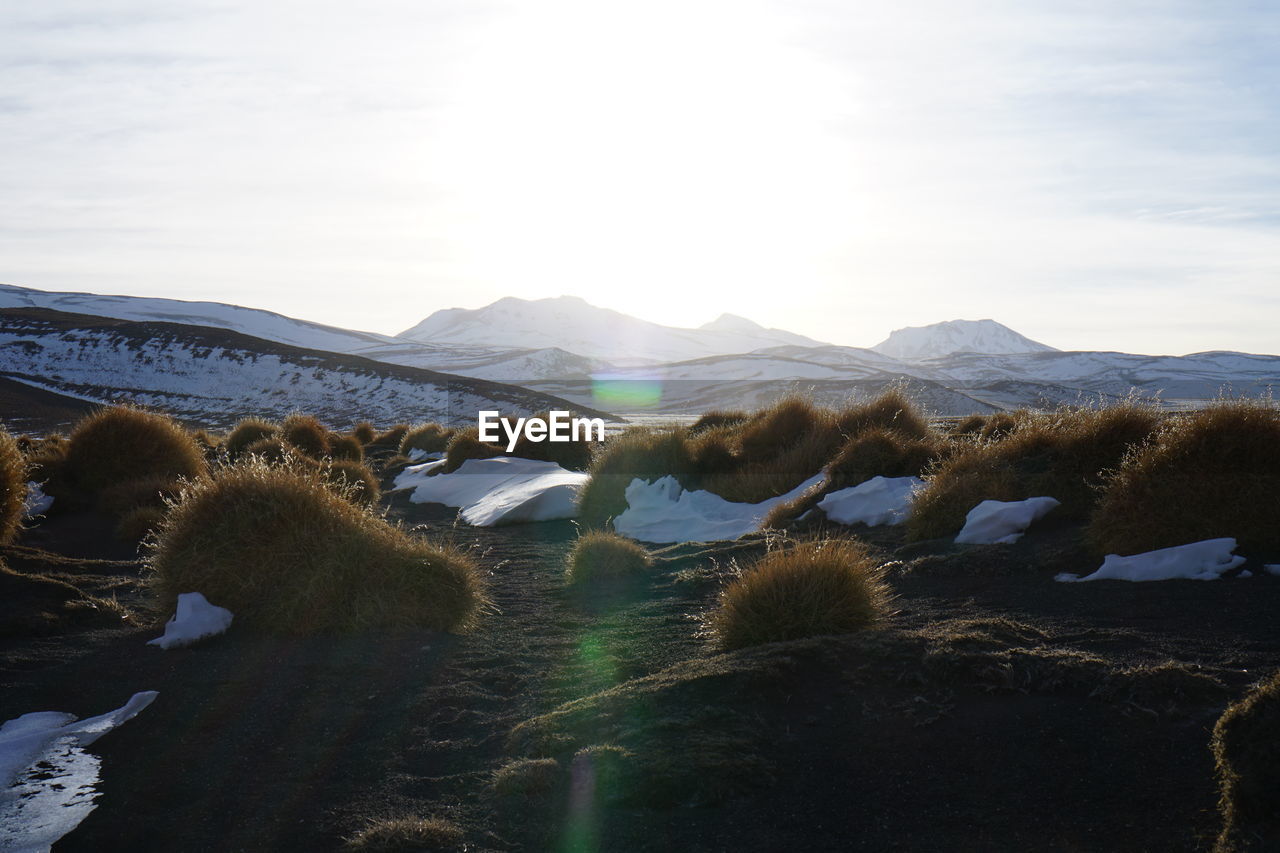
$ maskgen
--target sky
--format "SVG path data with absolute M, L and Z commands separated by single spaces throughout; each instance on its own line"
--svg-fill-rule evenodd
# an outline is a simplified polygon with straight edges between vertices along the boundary
M 573 296 L 667 325 L 697 326 L 727 311 L 828 342 L 870 347 L 898 327 L 989 317 L 1057 348 L 1177 354 L 1214 349 L 1280 353 L 1280 50 L 1280 5 L 1263 2 L 936 0 L 769 2 L 762 0 L 418 0 L 399 2 L 163 2 L 46 0 L 0 7 L 0 282 L 39 288 L 230 302 L 351 328 L 395 334 L 441 307 L 479 307 L 502 297 Z

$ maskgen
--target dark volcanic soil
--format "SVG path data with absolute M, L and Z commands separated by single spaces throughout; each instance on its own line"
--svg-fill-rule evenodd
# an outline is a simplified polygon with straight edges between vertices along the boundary
M 567 522 L 488 530 L 452 526 L 453 512 L 395 501 L 392 514 L 475 551 L 489 572 L 495 608 L 469 636 L 423 632 L 300 640 L 263 637 L 239 629 L 193 648 L 165 652 L 143 644 L 159 630 L 122 624 L 115 601 L 136 609 L 145 599 L 128 553 L 93 516 L 56 516 L 2 552 L 5 631 L 0 632 L 0 721 L 37 709 L 102 714 L 142 689 L 160 691 L 152 706 L 92 747 L 104 763 L 99 806 L 56 850 L 333 850 L 373 819 L 407 815 L 447 817 L 463 830 L 466 850 L 635 850 L 730 851 L 943 850 L 1174 851 L 1207 849 L 1218 825 L 1208 734 L 1221 709 L 1277 663 L 1280 579 L 1266 574 L 1209 582 L 1058 584 L 1056 571 L 1090 572 L 1098 563 L 1078 548 L 1079 529 L 1048 524 L 1013 546 L 902 545 L 895 530 L 862 531 L 884 552 L 896 611 L 878 631 L 714 654 L 698 622 L 735 566 L 762 553 L 762 541 L 663 549 L 653 581 L 580 596 L 565 589 L 561 562 L 575 531 Z

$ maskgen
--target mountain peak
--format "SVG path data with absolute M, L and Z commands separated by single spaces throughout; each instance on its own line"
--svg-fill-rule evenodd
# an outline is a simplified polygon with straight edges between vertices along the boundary
M 1003 354 L 1058 351 L 1056 349 L 1028 338 L 990 318 L 978 320 L 952 320 L 919 327 L 908 327 L 895 330 L 887 339 L 871 348 L 881 354 L 904 360 L 921 360 L 964 352 L 988 354 Z
M 699 327 L 703 330 L 714 330 L 748 332 L 764 331 L 764 327 L 749 319 L 730 313 L 722 313 L 718 318 Z

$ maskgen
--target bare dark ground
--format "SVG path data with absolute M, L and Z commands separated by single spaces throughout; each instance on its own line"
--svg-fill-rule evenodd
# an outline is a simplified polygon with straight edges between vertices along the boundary
M 415 633 L 287 640 L 237 631 L 193 648 L 164 652 L 143 644 L 159 630 L 122 624 L 113 599 L 133 608 L 146 601 L 128 552 L 94 516 L 55 516 L 3 553 L 0 721 L 34 710 L 63 710 L 87 717 L 120 706 L 136 690 L 159 690 L 154 705 L 92 747 L 103 760 L 100 806 L 57 850 L 334 850 L 374 817 L 442 816 L 462 827 L 466 850 L 662 850 L 1175 851 L 1207 849 L 1218 827 L 1208 732 L 1225 705 L 1278 663 L 1280 578 L 1265 575 L 1200 582 L 1057 584 L 1053 573 L 1095 569 L 1072 525 L 1047 525 L 1013 546 L 903 545 L 895 530 L 863 531 L 888 559 L 895 612 L 878 631 L 714 654 L 698 623 L 734 565 L 761 554 L 763 542 L 665 549 L 652 581 L 577 597 L 563 585 L 561 561 L 575 530 L 566 522 L 492 530 L 452 527 L 452 512 L 395 501 L 392 514 L 475 551 L 490 577 L 496 609 L 468 636 Z M 493 788 L 495 770 L 529 757 L 557 762 L 545 779 L 510 768 L 517 785 Z

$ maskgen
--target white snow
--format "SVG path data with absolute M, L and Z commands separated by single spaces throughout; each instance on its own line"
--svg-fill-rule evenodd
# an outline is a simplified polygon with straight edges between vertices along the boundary
M 233 615 L 230 610 L 211 604 L 200 592 L 179 593 L 175 614 L 165 625 L 164 633 L 161 637 L 148 641 L 147 645 L 155 645 L 166 650 L 191 644 L 201 639 L 220 634 L 228 629 L 233 619 Z
M 1069 573 L 1061 573 L 1054 578 L 1061 582 L 1073 582 L 1112 579 L 1139 582 L 1177 579 L 1216 580 L 1225 572 L 1243 564 L 1246 558 L 1232 554 L 1237 545 L 1235 538 L 1219 538 L 1127 556 L 1112 554 L 1106 556 L 1101 567 L 1092 574 L 1085 576 Z
M 588 479 L 588 474 L 568 471 L 555 463 L 514 457 L 498 457 L 490 459 L 469 459 L 452 473 L 427 476 L 427 471 L 444 463 L 433 462 L 408 468 L 397 477 L 394 485 L 396 489 L 414 488 L 410 500 L 416 503 L 437 503 L 460 508 L 463 520 L 472 525 L 485 527 L 511 523 L 576 518 L 578 494 Z
M 1024 500 L 1008 502 L 991 500 L 985 500 L 967 513 L 965 525 L 954 541 L 963 544 L 1011 544 L 1018 541 L 1032 522 L 1042 517 L 1061 502 L 1051 497 L 1035 497 Z
M 1280 576 L 1280 564 L 1265 564 L 1264 567 L 1265 571 L 1271 575 Z
M 885 340 L 872 347 L 875 351 L 898 359 L 917 360 L 932 358 L 959 352 L 995 354 L 1055 351 L 1053 348 L 1030 339 L 993 320 L 953 320 L 920 327 L 909 327 L 896 330 Z
M 24 501 L 24 517 L 33 518 L 41 515 L 49 510 L 53 504 L 54 498 L 44 493 L 42 489 L 42 484 L 32 481 L 28 481 Z
M 436 452 L 430 452 L 420 448 L 410 448 L 407 454 L 407 458 L 414 462 L 434 461 L 443 459 L 444 454 Z
M 613 520 L 614 529 L 619 533 L 641 541 L 656 543 L 732 540 L 759 529 L 764 518 L 773 507 L 793 499 L 823 480 L 824 475 L 820 473 L 810 478 L 786 494 L 755 504 L 731 502 L 708 491 L 686 491 L 673 476 L 666 476 L 652 483 L 636 478 L 624 490 L 628 508 Z
M 0 852 L 48 851 L 52 844 L 72 830 L 96 807 L 96 784 L 99 780 L 100 760 L 85 749 L 100 737 L 135 716 L 157 697 L 155 690 L 135 693 L 124 706 L 102 715 L 78 722 L 73 714 L 58 712 L 33 712 L 5 722 L 0 729 L 0 825 L 5 831 L 0 837 Z
M 870 526 L 891 525 L 902 523 L 910 512 L 915 491 L 924 484 L 922 479 L 914 477 L 889 478 L 877 476 L 856 486 L 839 490 L 826 495 L 817 505 L 831 520 L 841 524 L 865 523 Z

